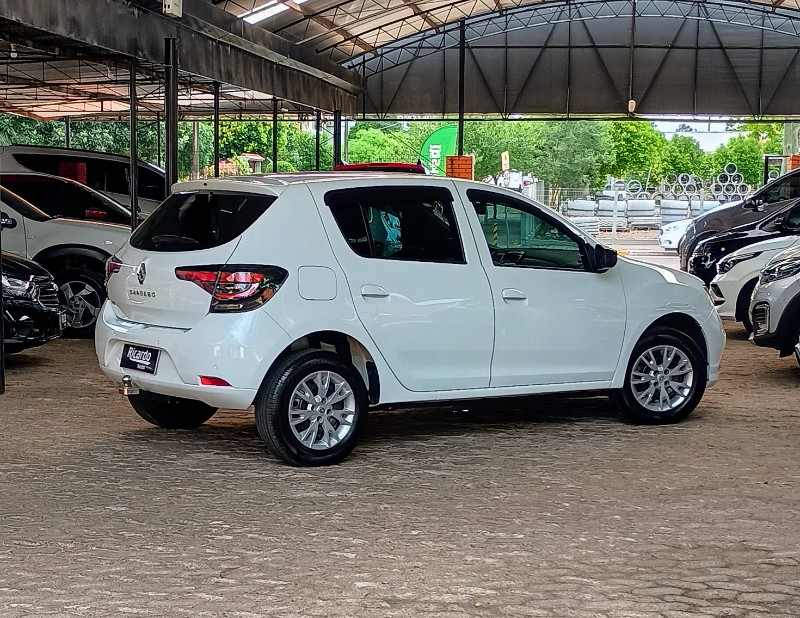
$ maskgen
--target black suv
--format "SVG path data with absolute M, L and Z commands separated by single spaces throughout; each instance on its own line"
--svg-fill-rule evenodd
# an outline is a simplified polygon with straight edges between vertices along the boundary
M 752 244 L 776 237 L 792 235 L 800 235 L 800 198 L 784 203 L 784 207 L 761 221 L 737 227 L 730 231 L 718 234 L 699 242 L 688 263 L 688 269 L 690 273 L 702 279 L 708 287 L 717 273 L 717 265 L 720 260 L 732 252 Z
M 58 289 L 52 276 L 43 268 L 34 262 L 3 252 L 0 256 L 2 263 L 3 320 L 5 352 L 13 353 L 43 344 L 60 336 L 65 314 L 60 309 Z

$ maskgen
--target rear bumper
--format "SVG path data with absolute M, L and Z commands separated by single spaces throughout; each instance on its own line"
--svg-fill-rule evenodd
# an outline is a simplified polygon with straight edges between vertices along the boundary
M 230 315 L 208 314 L 192 329 L 170 328 L 133 323 L 119 318 L 108 300 L 104 305 L 95 333 L 95 345 L 100 367 L 104 374 L 121 384 L 123 375 L 130 375 L 134 386 L 154 393 L 197 400 L 219 408 L 246 409 L 252 404 L 269 367 L 291 341 L 286 333 L 262 310 Z M 151 347 L 160 351 L 156 374 L 150 374 L 120 368 L 123 346 L 128 343 Z M 220 378 L 232 385 L 228 387 L 200 385 L 199 376 L 211 376 Z

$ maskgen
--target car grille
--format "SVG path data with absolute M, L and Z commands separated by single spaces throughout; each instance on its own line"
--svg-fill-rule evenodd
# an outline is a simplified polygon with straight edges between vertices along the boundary
M 36 276 L 33 280 L 37 288 L 36 295 L 37 299 L 41 305 L 49 309 L 58 309 L 60 305 L 58 294 L 58 286 L 54 283 L 52 278 L 45 276 Z
M 751 320 L 755 334 L 760 336 L 769 332 L 769 327 L 770 311 L 769 304 L 765 303 L 759 303 L 753 308 L 752 313 Z

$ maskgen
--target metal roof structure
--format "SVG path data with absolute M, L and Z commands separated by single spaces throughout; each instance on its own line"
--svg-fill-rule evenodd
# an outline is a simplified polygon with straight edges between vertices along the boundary
M 628 115 L 631 99 L 637 114 L 665 114 L 759 116 L 800 114 L 800 75 L 797 62 L 800 43 L 800 0 L 606 0 L 548 1 L 538 0 L 206 0 L 230 13 L 363 74 L 366 92 L 359 100 L 359 116 L 368 117 L 413 114 L 451 115 L 457 113 L 459 53 L 463 37 L 466 76 L 465 113 L 505 117 L 516 115 Z
M 533 0 L 184 0 L 184 16 L 176 19 L 161 14 L 161 0 L 0 0 L 0 109 L 41 119 L 58 117 L 121 118 L 127 115 L 129 67 L 134 60 L 141 117 L 163 116 L 164 38 L 180 39 L 180 106 L 182 118 L 212 115 L 214 83 L 220 83 L 220 112 L 229 117 L 265 117 L 277 109 L 296 114 L 341 110 L 344 116 L 370 118 L 412 114 L 448 117 L 459 112 L 459 71 L 464 70 L 463 112 L 485 118 L 627 116 L 632 108 L 636 114 L 756 117 L 800 115 L 800 0 L 578 0 L 549 2 Z

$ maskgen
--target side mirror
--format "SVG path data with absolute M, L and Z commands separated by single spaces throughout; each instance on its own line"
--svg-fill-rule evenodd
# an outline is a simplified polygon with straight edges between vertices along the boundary
M 606 272 L 617 264 L 618 256 L 617 252 L 615 250 L 607 248 L 599 244 L 594 246 L 594 271 L 598 273 Z
M 764 201 L 759 198 L 749 198 L 742 203 L 742 207 L 758 212 L 764 212 Z
M 0 212 L 0 229 L 14 229 L 17 225 L 17 221 L 9 216 L 6 212 Z

